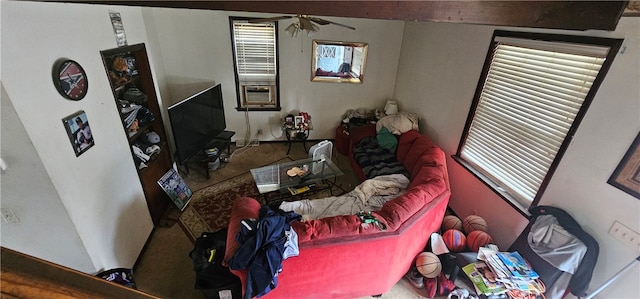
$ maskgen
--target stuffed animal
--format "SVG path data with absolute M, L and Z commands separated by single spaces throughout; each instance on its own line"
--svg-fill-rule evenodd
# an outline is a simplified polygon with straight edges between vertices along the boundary
M 109 75 L 112 81 L 116 85 L 127 81 L 131 79 L 131 75 L 129 73 L 129 69 L 126 61 L 123 57 L 117 56 L 113 61 L 111 67 L 109 71 Z

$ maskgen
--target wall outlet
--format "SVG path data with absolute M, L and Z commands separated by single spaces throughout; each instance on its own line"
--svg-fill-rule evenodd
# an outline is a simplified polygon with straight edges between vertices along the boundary
M 640 252 L 640 234 L 632 229 L 617 221 L 615 221 L 609 231 L 609 234 L 628 246 L 634 248 L 638 252 Z
M 258 129 L 256 132 L 256 135 L 259 136 L 263 134 L 262 129 Z
M 7 223 L 15 223 L 19 222 L 19 220 L 15 213 L 13 209 L 7 208 L 0 208 L 0 213 L 3 220 Z

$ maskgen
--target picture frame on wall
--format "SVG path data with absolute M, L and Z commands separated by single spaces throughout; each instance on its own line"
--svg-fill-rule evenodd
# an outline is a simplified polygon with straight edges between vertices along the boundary
M 90 128 L 86 113 L 81 110 L 61 119 L 65 128 L 75 154 L 78 157 L 95 145 L 94 139 Z
M 640 133 L 638 133 L 629 149 L 627 151 L 609 179 L 608 183 L 625 192 L 639 199 L 640 199 Z

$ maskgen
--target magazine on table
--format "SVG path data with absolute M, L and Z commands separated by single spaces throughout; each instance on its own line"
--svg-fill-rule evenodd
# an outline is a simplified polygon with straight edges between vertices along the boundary
M 192 195 L 192 192 L 183 179 L 179 174 L 175 168 L 172 168 L 162 176 L 158 181 L 158 183 L 170 198 L 181 211 L 186 207 Z

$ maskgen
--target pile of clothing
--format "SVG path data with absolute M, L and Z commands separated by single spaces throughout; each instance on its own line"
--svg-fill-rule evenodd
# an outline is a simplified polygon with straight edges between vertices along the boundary
M 241 221 L 241 230 L 235 237 L 240 246 L 228 263 L 230 268 L 236 270 L 247 269 L 248 273 L 244 298 L 260 297 L 265 295 L 277 286 L 277 276 L 282 270 L 282 261 L 287 258 L 299 255 L 297 235 L 290 225 L 294 221 L 299 221 L 301 216 L 293 212 L 285 212 L 281 210 L 274 210 L 267 206 L 260 208 L 259 219 L 245 219 Z

